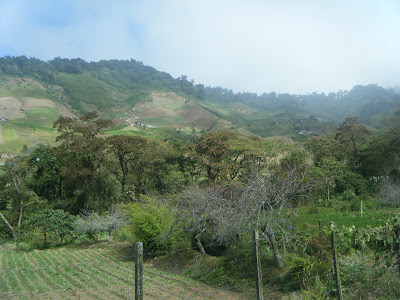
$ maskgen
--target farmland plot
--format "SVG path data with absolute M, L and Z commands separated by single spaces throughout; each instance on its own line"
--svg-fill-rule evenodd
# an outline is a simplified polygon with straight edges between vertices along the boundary
M 134 299 L 134 261 L 123 261 L 119 256 L 108 249 L 75 249 L 63 248 L 47 250 L 36 250 L 29 252 L 16 251 L 2 247 L 0 251 L 0 271 L 2 280 L 0 282 L 0 299 Z M 145 265 L 144 278 L 144 292 L 145 299 L 243 299 L 243 295 L 239 295 L 229 291 L 215 289 L 186 278 L 176 275 L 169 274 L 151 267 L 150 265 Z

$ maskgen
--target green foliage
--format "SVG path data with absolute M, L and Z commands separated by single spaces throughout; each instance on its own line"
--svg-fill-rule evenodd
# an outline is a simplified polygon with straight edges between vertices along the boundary
M 70 76 L 72 75 L 59 75 L 58 80 L 65 90 L 73 100 L 73 104 L 74 108 L 80 109 L 84 112 L 89 112 L 85 108 L 81 106 L 80 101 L 81 101 L 99 108 L 100 109 L 109 109 L 113 104 L 113 99 L 109 94 L 106 85 L 102 82 L 89 76 L 84 74 Z
M 336 184 L 335 191 L 338 193 L 344 193 L 348 191 L 351 191 L 358 195 L 368 194 L 367 182 L 366 181 L 361 175 L 350 171 L 345 171 L 342 175 L 337 178 L 335 182 Z M 352 198 L 350 198 L 346 200 L 352 200 Z
M 317 257 L 305 255 L 306 254 L 291 254 L 286 257 L 287 262 L 286 263 L 288 267 L 287 271 L 283 272 L 282 276 L 280 279 L 282 283 L 289 282 L 285 285 L 285 289 L 289 291 L 292 290 L 306 289 L 310 289 L 315 283 L 317 276 L 322 276 L 320 277 L 325 278 L 331 266 L 325 262 L 320 262 Z
M 342 226 L 350 227 L 354 225 L 358 228 L 366 228 L 369 226 L 372 228 L 383 226 L 386 224 L 387 220 L 391 218 L 395 212 L 395 210 L 379 209 L 371 204 L 367 201 L 363 202 L 364 209 L 363 216 L 361 216 L 360 211 L 348 211 L 348 208 L 341 212 L 341 202 L 337 201 L 334 207 L 331 208 L 327 207 L 318 207 L 317 213 L 312 213 L 310 207 L 300 207 L 297 211 L 293 212 L 296 216 L 293 217 L 297 228 L 303 232 L 306 232 L 318 227 L 318 220 L 321 219 L 323 228 L 329 226 L 329 222 L 334 222 L 339 229 Z M 350 203 L 345 203 L 347 208 Z
M 28 118 L 44 119 L 44 118 L 53 122 L 55 121 L 61 116 L 59 111 L 58 110 L 54 108 L 47 107 L 45 108 L 41 108 L 29 110 L 26 111 L 26 114 Z
M 178 240 L 179 232 L 176 228 L 173 228 L 174 224 L 171 214 L 171 209 L 165 204 L 156 203 L 155 201 L 147 197 L 143 197 L 143 202 L 139 202 L 128 204 L 127 209 L 128 218 L 132 225 L 129 225 L 130 231 L 135 240 L 143 243 L 146 252 L 156 253 L 171 249 L 174 243 Z
M 72 234 L 72 225 L 74 217 L 68 213 L 62 210 L 45 209 L 30 216 L 25 220 L 23 224 L 26 234 L 31 234 L 38 230 L 43 233 L 44 239 L 44 246 L 47 247 L 48 245 L 48 238 L 50 237 L 54 238 L 56 236 L 60 237 L 62 243 L 65 236 Z
M 43 145 L 39 145 L 31 154 L 29 158 L 29 162 L 35 169 L 34 173 L 31 177 L 27 183 L 28 188 L 32 189 L 38 196 L 43 197 L 49 200 L 53 201 L 57 199 L 61 194 L 60 186 L 61 180 L 58 175 L 59 167 L 59 162 L 57 158 L 52 154 L 51 148 Z

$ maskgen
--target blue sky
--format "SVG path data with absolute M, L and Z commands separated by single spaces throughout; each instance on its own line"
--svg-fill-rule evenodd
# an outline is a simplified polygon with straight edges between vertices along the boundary
M 89 61 L 97 61 L 101 59 L 135 59 L 175 76 L 186 75 L 197 83 L 228 88 L 235 91 L 304 93 L 316 91 L 328 92 L 351 88 L 355 84 L 377 83 L 386 87 L 400 86 L 400 0 L 282 0 L 278 1 L 262 0 L 175 0 L 131 1 L 115 0 L 111 1 L 93 0 L 0 0 L 0 56 L 9 55 L 13 56 L 22 55 L 48 60 L 57 56 L 69 58 L 79 57 Z

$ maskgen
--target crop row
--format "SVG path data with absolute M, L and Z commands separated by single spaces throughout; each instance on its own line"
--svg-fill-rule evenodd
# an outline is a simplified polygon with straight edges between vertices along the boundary
M 0 299 L 110 299 L 132 299 L 134 291 L 134 261 L 123 261 L 117 256 L 105 249 L 75 249 L 61 248 L 41 251 L 37 250 L 29 252 L 5 251 L 0 251 L 0 275 L 2 279 L 0 283 Z M 158 299 L 179 298 L 183 299 L 190 298 L 203 298 L 204 287 L 195 282 L 176 275 L 172 275 L 146 266 L 144 276 L 144 289 L 147 297 Z

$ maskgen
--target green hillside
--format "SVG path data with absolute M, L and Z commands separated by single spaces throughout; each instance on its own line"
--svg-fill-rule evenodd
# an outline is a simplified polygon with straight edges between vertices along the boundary
M 2 138 L 0 137 L 0 153 L 15 153 L 21 151 L 25 145 L 31 147 L 38 143 L 53 143 L 55 134 L 51 123 L 60 116 L 78 116 L 91 111 L 98 111 L 101 117 L 113 120 L 116 127 L 109 133 L 116 134 L 134 134 L 158 138 L 183 138 L 201 132 L 230 129 L 246 136 L 257 135 L 262 137 L 285 136 L 303 142 L 310 136 L 331 135 L 341 122 L 348 116 L 355 115 L 363 123 L 379 130 L 385 128 L 381 121 L 399 108 L 400 96 L 393 91 L 374 85 L 356 86 L 351 90 L 328 94 L 318 93 L 303 95 L 279 94 L 272 92 L 259 95 L 252 93 L 234 93 L 230 90 L 219 87 L 206 87 L 201 84 L 196 84 L 185 76 L 177 78 L 134 60 L 104 60 L 96 62 L 87 62 L 81 59 L 64 59 L 59 57 L 47 62 L 23 56 L 0 58 L 0 118 L 5 118 L 9 125 L 2 124 Z M 144 123 L 143 127 L 134 127 L 135 122 Z M 126 117 L 131 117 L 131 121 L 127 121 Z

